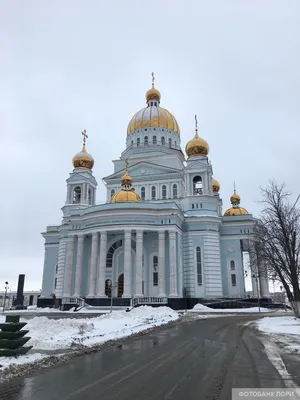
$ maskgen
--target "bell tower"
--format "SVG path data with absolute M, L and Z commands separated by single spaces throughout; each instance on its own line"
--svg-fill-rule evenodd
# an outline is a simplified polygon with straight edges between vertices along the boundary
M 74 156 L 72 162 L 74 168 L 66 182 L 67 182 L 67 193 L 65 205 L 62 207 L 63 215 L 64 217 L 68 216 L 69 212 L 74 209 L 81 209 L 95 205 L 97 182 L 92 172 L 92 169 L 94 165 L 94 159 L 86 150 L 86 140 L 88 136 L 85 129 L 82 133 L 83 139 L 83 146 L 81 151 Z

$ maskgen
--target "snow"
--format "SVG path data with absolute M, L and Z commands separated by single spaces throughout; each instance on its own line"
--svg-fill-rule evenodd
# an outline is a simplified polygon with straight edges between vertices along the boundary
M 198 303 L 199 304 L 196 304 L 192 310 L 189 310 L 189 312 L 195 312 L 224 313 L 255 313 L 259 312 L 259 308 L 257 307 L 246 308 L 230 309 L 213 309 L 206 306 L 202 304 Z M 266 308 L 261 307 L 260 310 L 262 312 L 268 312 L 273 311 Z
M 32 337 L 27 343 L 28 346 L 34 346 L 28 355 L 22 356 L 15 358 L 12 357 L 8 358 L 0 357 L 0 364 L 5 368 L 12 364 L 16 363 L 21 364 L 34 362 L 43 358 L 45 354 L 39 354 L 46 351 L 50 354 L 54 352 L 63 352 L 73 348 L 75 350 L 84 347 L 91 347 L 112 340 L 123 338 L 139 332 L 177 320 L 180 316 L 177 312 L 167 307 L 159 307 L 155 308 L 148 306 L 141 306 L 129 312 L 123 311 L 117 311 L 96 317 L 84 318 L 66 318 L 50 319 L 44 316 L 38 317 L 38 316 L 26 321 L 27 323 L 24 329 L 29 329 L 28 336 Z M 0 321 L 4 321 L 4 317 L 2 314 Z M 4 371 L 1 367 L 0 371 Z
M 296 318 L 291 316 L 285 317 L 266 317 L 257 322 L 258 329 L 264 332 L 268 333 L 296 335 L 299 335 L 299 343 L 300 341 L 300 320 Z

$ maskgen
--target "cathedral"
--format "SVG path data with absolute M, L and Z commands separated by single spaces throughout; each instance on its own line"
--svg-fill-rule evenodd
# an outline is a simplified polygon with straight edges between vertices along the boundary
M 51 305 L 54 299 L 58 305 L 66 309 L 84 303 L 95 306 L 108 306 L 112 299 L 115 306 L 128 306 L 144 304 L 153 305 L 167 305 L 175 309 L 183 308 L 187 301 L 189 308 L 199 302 L 218 299 L 241 299 L 246 297 L 243 254 L 247 251 L 255 220 L 253 216 L 240 204 L 241 200 L 235 189 L 230 199 L 233 206 L 223 213 L 220 195 L 220 185 L 213 175 L 213 169 L 209 157 L 209 144 L 199 135 L 196 116 L 194 137 L 186 144 L 185 155 L 181 148 L 180 128 L 176 118 L 166 109 L 160 106 L 161 94 L 155 87 L 153 77 L 152 86 L 146 93 L 146 106 L 133 115 L 127 127 L 126 147 L 118 160 L 114 161 L 114 172 L 103 179 L 106 187 L 106 203 L 96 204 L 97 181 L 93 174 L 94 159 L 87 149 L 87 133 L 83 131 L 83 146 L 81 151 L 73 157 L 73 170 L 67 180 L 66 204 L 62 207 L 63 217 L 61 224 L 48 226 L 43 234 L 45 241 L 45 254 L 43 271 L 42 294 L 37 303 L 41 306 Z M 258 296 L 258 280 L 261 297 L 269 297 L 267 277 L 252 274 L 253 295 Z

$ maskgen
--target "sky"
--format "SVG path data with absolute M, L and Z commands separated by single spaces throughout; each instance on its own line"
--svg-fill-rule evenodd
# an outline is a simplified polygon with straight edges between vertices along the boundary
M 210 144 L 210 157 L 215 177 L 220 183 L 224 211 L 229 207 L 234 181 L 243 207 L 256 216 L 260 211 L 260 187 L 265 187 L 270 177 L 285 183 L 295 199 L 300 192 L 299 172 L 300 81 L 300 2 L 288 0 L 216 0 L 210 1 L 146 0 L 84 0 L 45 1 L 33 0 L 0 1 L 0 103 L 2 184 L 0 202 L 2 212 L 0 237 L 0 292 L 6 280 L 16 290 L 18 273 L 26 273 L 25 290 L 37 290 L 41 288 L 44 249 L 42 233 L 48 224 L 60 224 L 66 193 L 66 180 L 72 170 L 72 158 L 82 147 L 82 130 L 87 129 L 88 137 L 87 149 L 95 159 L 94 174 L 98 181 L 97 202 L 105 201 L 105 188 L 101 179 L 113 172 L 112 159 L 118 159 L 125 146 L 127 125 L 133 114 L 145 105 L 145 92 L 151 87 L 151 71 L 155 72 L 156 86 L 162 94 L 161 105 L 174 114 L 181 129 L 182 150 L 194 134 L 194 114 L 198 115 L 199 134 Z

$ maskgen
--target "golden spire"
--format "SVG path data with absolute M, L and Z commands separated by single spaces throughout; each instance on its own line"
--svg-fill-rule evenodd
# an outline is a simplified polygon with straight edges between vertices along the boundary
M 195 138 L 199 138 L 198 133 L 198 125 L 197 116 L 195 113 Z
M 86 143 L 86 138 L 87 140 L 88 136 L 86 133 L 86 130 L 83 130 L 82 134 L 83 136 L 83 147 L 82 151 L 86 151 L 85 147 Z

